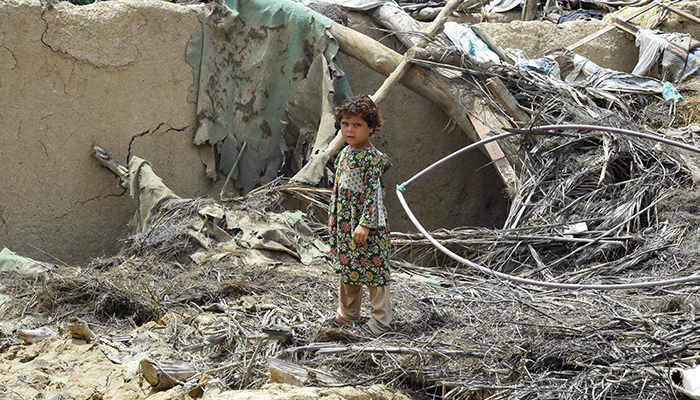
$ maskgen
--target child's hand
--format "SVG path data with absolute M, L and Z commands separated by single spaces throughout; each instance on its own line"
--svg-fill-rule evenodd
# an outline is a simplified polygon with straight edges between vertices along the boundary
M 369 232 L 370 230 L 369 228 L 361 225 L 358 225 L 354 231 L 353 236 L 353 241 L 357 243 L 365 243 L 368 237 Z

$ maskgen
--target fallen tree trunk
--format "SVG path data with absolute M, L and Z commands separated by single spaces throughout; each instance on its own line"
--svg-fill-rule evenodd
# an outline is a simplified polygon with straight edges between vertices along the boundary
M 384 100 L 390 89 L 397 84 L 410 68 L 412 64 L 410 60 L 414 52 L 412 47 L 406 54 L 398 65 L 372 97 L 375 102 L 379 103 Z M 414 47 L 421 49 L 425 47 L 434 36 L 443 29 L 444 23 L 446 16 L 452 13 L 464 0 L 450 0 L 438 16 L 430 25 L 418 40 Z
M 409 68 L 400 81 L 404 86 L 440 106 L 447 115 L 463 130 L 472 141 L 478 142 L 481 138 L 477 133 L 468 116 L 469 109 L 443 89 L 449 87 L 452 83 L 443 75 L 418 68 Z M 340 51 L 356 59 L 378 73 L 388 76 L 398 67 L 404 57 L 378 42 L 352 29 L 333 23 L 328 30 L 339 44 Z M 324 149 L 315 149 L 311 158 L 300 172 L 293 177 L 294 180 L 317 185 L 322 176 L 316 176 L 312 179 L 300 179 L 310 169 L 322 170 L 317 164 L 325 165 L 329 159 L 339 152 L 344 142 L 338 133 L 332 143 Z M 502 180 L 509 188 L 514 185 L 516 178 L 512 167 L 504 159 L 495 164 Z M 499 159 L 499 154 L 491 154 L 487 152 L 488 156 L 495 161 Z
M 424 24 L 418 21 L 412 17 L 396 4 L 388 2 L 374 9 L 370 14 L 373 20 L 382 26 L 394 32 L 399 41 L 408 48 L 414 47 L 418 41 L 413 39 L 423 34 L 424 28 Z

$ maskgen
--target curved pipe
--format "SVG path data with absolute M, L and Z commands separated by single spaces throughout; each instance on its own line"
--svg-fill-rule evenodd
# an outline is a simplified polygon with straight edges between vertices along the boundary
M 534 280 L 519 277 L 495 271 L 460 256 L 451 251 L 437 241 L 419 222 L 408 205 L 403 195 L 405 188 L 414 183 L 428 172 L 453 158 L 469 152 L 486 144 L 519 134 L 524 134 L 531 131 L 542 132 L 542 131 L 575 129 L 580 130 L 595 130 L 628 135 L 657 141 L 700 154 L 699 148 L 671 140 L 640 132 L 608 127 L 588 125 L 549 125 L 533 128 L 529 131 L 513 131 L 494 136 L 469 145 L 435 162 L 402 184 L 397 186 L 396 193 L 402 206 L 413 224 L 435 247 L 454 260 L 487 274 L 502 279 L 522 284 L 559 289 L 588 290 L 610 290 L 629 289 L 669 285 L 686 283 L 700 280 L 700 275 L 693 275 L 681 278 L 667 280 L 644 282 L 636 282 L 625 284 L 567 284 Z

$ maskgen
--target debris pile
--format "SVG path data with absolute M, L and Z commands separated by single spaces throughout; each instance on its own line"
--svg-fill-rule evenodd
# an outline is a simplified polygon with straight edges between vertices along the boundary
M 148 161 L 132 156 L 127 170 L 102 151 L 94 154 L 119 177 L 138 203 L 131 234 L 119 255 L 99 258 L 82 267 L 34 262 L 4 250 L 0 255 L 0 344 L 0 392 L 6 399 L 59 396 L 78 398 L 173 398 L 179 396 L 211 398 L 253 398 L 261 387 L 272 397 L 396 398 L 491 399 L 577 398 L 662 399 L 693 390 L 682 386 L 698 356 L 698 281 L 646 288 L 643 283 L 696 275 L 700 232 L 697 186 L 700 176 L 697 154 L 650 139 L 663 137 L 695 147 L 700 135 L 696 73 L 662 68 L 660 78 L 674 76 L 674 83 L 600 68 L 584 57 L 561 49 L 533 59 L 517 49 L 502 49 L 481 30 L 456 24 L 446 26 L 448 41 L 430 35 L 415 44 L 408 34 L 402 39 L 410 49 L 401 61 L 388 49 L 382 50 L 406 75 L 405 85 L 418 89 L 416 70 L 439 88 L 431 94 L 475 141 L 503 132 L 519 133 L 486 150 L 502 174 L 512 204 L 504 227 L 439 230 L 432 235 L 452 251 L 491 270 L 517 277 L 558 284 L 642 284 L 635 288 L 611 291 L 567 290 L 518 285 L 472 269 L 445 256 L 420 234 L 392 232 L 394 330 L 369 340 L 323 323 L 337 304 L 337 277 L 326 262 L 325 209 L 330 191 L 281 177 L 238 197 L 221 194 L 219 202 L 209 198 L 183 199 L 163 184 Z M 304 128 L 324 138 L 298 158 L 300 171 L 317 156 L 310 181 L 321 182 L 334 147 L 326 122 Z M 453 1 L 403 4 L 416 20 L 437 10 L 469 10 Z M 329 23 L 342 51 L 349 29 Z M 245 148 L 245 141 L 228 159 L 232 175 Z M 92 385 L 82 380 L 92 368 L 104 372 Z M 645 133 L 642 138 L 614 133 L 608 127 Z M 292 201 L 300 211 L 284 209 Z M 421 196 L 408 189 L 405 197 Z M 328 90 L 322 108 L 328 108 Z M 370 9 L 385 6 L 375 1 Z

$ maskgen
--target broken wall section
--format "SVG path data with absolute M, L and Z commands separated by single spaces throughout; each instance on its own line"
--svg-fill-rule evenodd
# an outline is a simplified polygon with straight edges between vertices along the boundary
M 197 151 L 192 143 L 195 108 L 186 98 L 193 70 L 185 61 L 185 49 L 191 33 L 202 29 L 194 12 L 185 6 L 135 0 L 104 2 L 78 7 L 62 1 L 46 11 L 37 1 L 1 0 L 0 6 L 0 157 L 3 161 L 0 171 L 0 244 L 22 255 L 55 262 L 54 257 L 68 263 L 115 252 L 119 246 L 118 239 L 127 234 L 127 224 L 136 207 L 110 172 L 101 168 L 88 154 L 96 143 L 113 152 L 118 161 L 125 163 L 129 153 L 149 158 L 155 164 L 165 181 L 180 194 L 195 197 L 210 192 Z
M 589 21 L 577 20 L 560 24 L 556 24 L 549 21 L 513 21 L 509 23 L 482 23 L 478 25 L 503 48 L 510 48 L 523 50 L 530 58 L 536 58 L 550 51 L 564 48 L 608 26 L 607 22 L 594 19 Z M 582 45 L 574 50 L 574 52 L 589 59 L 601 67 L 624 72 L 631 73 L 639 59 L 639 52 L 635 44 L 635 36 L 615 27 L 601 36 Z M 666 11 L 667 16 L 656 29 L 666 32 L 686 33 L 700 41 L 700 25 L 670 11 Z M 673 5 L 674 7 L 700 18 L 700 1 L 684 1 Z M 630 22 L 640 22 L 636 18 Z

